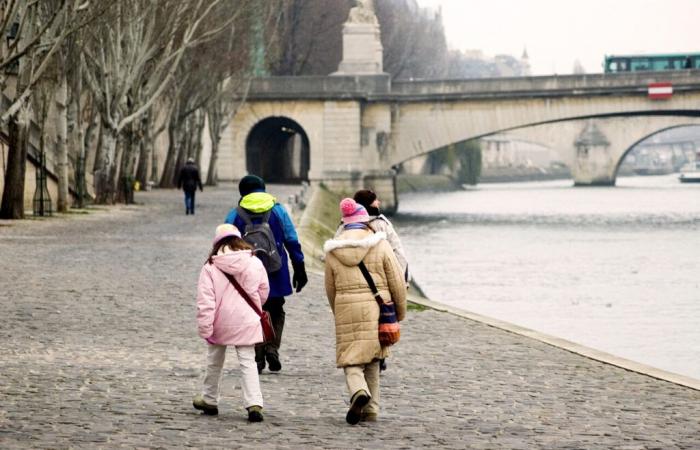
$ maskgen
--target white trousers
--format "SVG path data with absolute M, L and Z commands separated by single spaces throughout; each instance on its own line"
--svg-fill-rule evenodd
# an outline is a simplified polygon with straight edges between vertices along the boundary
M 235 349 L 241 374 L 240 379 L 243 398 L 245 408 L 256 405 L 263 407 L 263 399 L 260 387 L 257 365 L 255 361 L 255 351 L 254 346 L 230 346 Z M 207 366 L 206 373 L 203 383 L 203 397 L 207 404 L 214 405 L 218 405 L 220 386 L 223 375 L 223 368 L 227 346 L 223 345 L 216 345 L 208 344 Z

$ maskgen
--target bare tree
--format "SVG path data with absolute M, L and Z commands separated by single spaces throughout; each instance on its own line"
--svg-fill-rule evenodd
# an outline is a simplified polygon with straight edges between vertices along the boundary
M 342 54 L 342 27 L 348 16 L 349 9 L 355 4 L 355 0 L 332 0 L 316 1 L 294 0 L 276 0 L 274 10 L 276 16 L 267 21 L 268 39 L 271 44 L 269 59 L 271 73 L 275 75 L 326 75 L 337 70 Z
M 0 217 L 15 219 L 24 217 L 24 182 L 29 134 L 29 127 L 32 120 L 31 108 L 27 102 L 46 71 L 55 63 L 54 57 L 61 47 L 66 37 L 84 25 L 88 19 L 77 0 L 48 0 L 31 2 L 24 0 L 1 0 L 0 5 L 0 33 L 11 38 L 6 43 L 0 44 L 0 100 L 3 104 L 3 111 L 0 115 L 0 125 L 6 125 L 9 137 L 8 161 L 4 188 L 0 210 Z
M 447 67 L 447 47 L 440 10 L 434 11 L 420 7 L 415 0 L 396 0 L 389 2 L 375 2 L 377 16 L 380 23 L 382 43 L 384 50 L 383 69 L 396 79 L 427 78 L 440 78 L 445 75 Z
M 245 101 L 250 85 L 250 78 L 230 78 L 219 83 L 217 87 L 217 95 L 208 104 L 206 109 L 208 129 L 212 145 L 209 165 L 207 173 L 206 184 L 212 186 L 218 183 L 217 167 L 220 143 L 222 135 L 232 118 L 240 107 Z
M 256 57 L 267 52 L 270 43 L 259 42 L 258 32 L 266 29 L 276 13 L 273 3 L 260 3 L 254 0 L 238 1 L 235 10 L 222 4 L 216 12 L 206 19 L 208 28 L 224 29 L 221 33 L 194 49 L 188 51 L 174 84 L 175 88 L 171 94 L 175 100 L 168 127 L 170 142 L 160 187 L 172 187 L 175 182 L 175 176 L 187 157 L 192 157 L 201 164 L 202 133 L 206 122 L 212 142 L 212 152 L 208 171 L 210 184 L 215 183 L 215 171 L 221 134 L 227 125 L 240 101 L 233 92 L 243 85 L 247 86 L 257 64 Z
M 117 139 L 121 131 L 148 111 L 170 83 L 186 50 L 217 33 L 221 30 L 205 30 L 200 27 L 205 19 L 222 0 L 122 0 L 113 4 L 104 21 L 91 32 L 91 45 L 85 46 L 84 75 L 95 99 L 103 126 L 100 156 L 95 177 L 96 203 L 110 203 L 114 201 L 117 173 Z

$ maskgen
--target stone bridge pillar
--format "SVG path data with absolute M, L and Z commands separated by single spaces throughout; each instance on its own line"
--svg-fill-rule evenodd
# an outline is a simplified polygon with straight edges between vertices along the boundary
M 613 186 L 615 182 L 616 159 L 612 156 L 610 142 L 606 137 L 598 128 L 593 121 L 588 121 L 585 126 L 584 129 L 574 143 L 576 153 L 572 170 L 575 186 Z

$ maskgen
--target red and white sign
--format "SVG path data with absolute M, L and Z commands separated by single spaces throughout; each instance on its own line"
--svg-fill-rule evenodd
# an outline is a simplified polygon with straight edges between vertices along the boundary
M 662 82 L 660 83 L 650 83 L 648 86 L 648 98 L 654 100 L 662 100 L 671 98 L 673 94 L 673 88 L 671 83 L 667 82 Z

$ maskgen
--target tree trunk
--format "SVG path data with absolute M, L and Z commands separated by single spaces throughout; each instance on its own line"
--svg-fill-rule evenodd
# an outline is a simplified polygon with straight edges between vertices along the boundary
M 57 161 L 56 168 L 58 180 L 58 187 L 57 208 L 58 212 L 66 212 L 69 207 L 69 200 L 68 153 L 67 138 L 68 134 L 67 111 L 67 81 L 64 73 L 62 77 L 61 82 L 58 88 L 56 102 L 55 100 L 57 110 L 56 115 L 56 125 L 57 131 L 56 135 L 57 157 Z
M 202 135 L 204 130 L 205 122 L 205 115 L 203 110 L 199 110 L 193 118 L 194 125 L 193 128 L 194 132 L 192 137 L 193 139 L 193 153 L 192 158 L 193 156 L 198 167 L 202 167 L 201 162 L 202 150 L 203 152 Z
M 219 148 L 221 137 L 221 126 L 220 115 L 217 110 L 219 108 L 219 104 L 215 103 L 208 112 L 208 119 L 207 123 L 211 141 L 211 152 L 206 182 L 206 186 L 216 186 L 218 182 L 217 165 Z
M 174 187 L 174 179 L 178 163 L 182 143 L 180 138 L 181 132 L 177 127 L 174 118 L 173 122 L 169 124 L 168 128 L 169 144 L 168 150 L 160 183 L 160 187 L 165 188 L 170 188 Z
M 153 149 L 153 147 L 151 147 L 151 160 L 152 158 L 151 165 L 151 181 L 156 182 L 159 178 L 160 174 L 159 169 L 158 158 L 158 154 Z M 151 146 L 153 146 L 153 143 L 151 143 Z
M 139 157 L 136 175 L 136 179 L 142 187 L 142 189 L 146 187 L 148 182 L 148 167 L 151 160 L 152 140 L 150 126 L 152 112 L 148 112 L 139 123 L 140 128 L 139 151 Z
M 95 153 L 95 157 L 93 163 L 93 173 L 96 174 L 100 169 L 100 165 L 103 159 L 102 155 L 103 151 L 103 136 L 105 133 L 105 126 L 101 119 L 98 116 L 99 128 L 97 143 Z M 96 178 L 94 183 L 97 184 Z
M 92 140 L 99 121 L 93 115 L 84 134 L 82 134 L 82 128 L 79 132 L 79 139 L 81 163 L 78 165 L 81 171 L 76 177 L 80 174 L 79 182 L 81 183 L 78 187 L 79 195 L 78 206 L 82 208 L 88 195 L 86 175 L 87 173 L 87 163 L 89 159 L 89 154 L 92 150 Z
M 74 178 L 77 195 L 76 207 L 83 207 L 83 203 L 82 199 L 83 193 L 81 182 L 84 178 L 85 173 L 84 168 L 84 161 L 81 143 L 82 143 L 82 128 L 79 122 L 78 113 L 80 107 L 78 98 L 78 94 L 73 84 L 66 111 L 66 119 L 67 135 L 69 151 L 72 151 L 76 158 L 76 163 L 74 167 Z
M 116 131 L 103 124 L 102 126 L 101 143 L 99 153 L 100 160 L 95 162 L 98 168 L 95 174 L 95 202 L 98 204 L 110 204 L 114 203 L 115 186 L 113 182 L 116 172 L 116 166 L 115 162 L 117 147 L 117 135 Z
M 180 133 L 180 139 L 178 147 L 177 156 L 176 161 L 175 168 L 172 179 L 172 185 L 176 186 L 177 181 L 177 177 L 181 169 L 184 165 L 187 158 L 190 154 L 191 140 L 191 135 L 187 131 L 187 126 L 185 131 Z
M 123 153 L 120 165 L 119 187 L 117 197 L 117 202 L 123 202 L 127 204 L 134 204 L 134 171 L 136 163 L 136 138 L 133 123 L 125 128 L 122 133 L 123 141 Z
M 211 153 L 209 165 L 207 175 L 206 186 L 216 186 L 218 183 L 217 165 L 219 148 L 220 140 L 220 136 L 211 136 Z
M 7 168 L 6 168 L 4 189 L 2 197 L 2 202 L 0 206 L 0 218 L 5 219 L 22 219 L 25 217 L 24 212 L 24 195 L 27 152 L 28 130 L 29 123 L 18 123 L 16 116 L 10 118 L 8 125 L 9 139 Z

